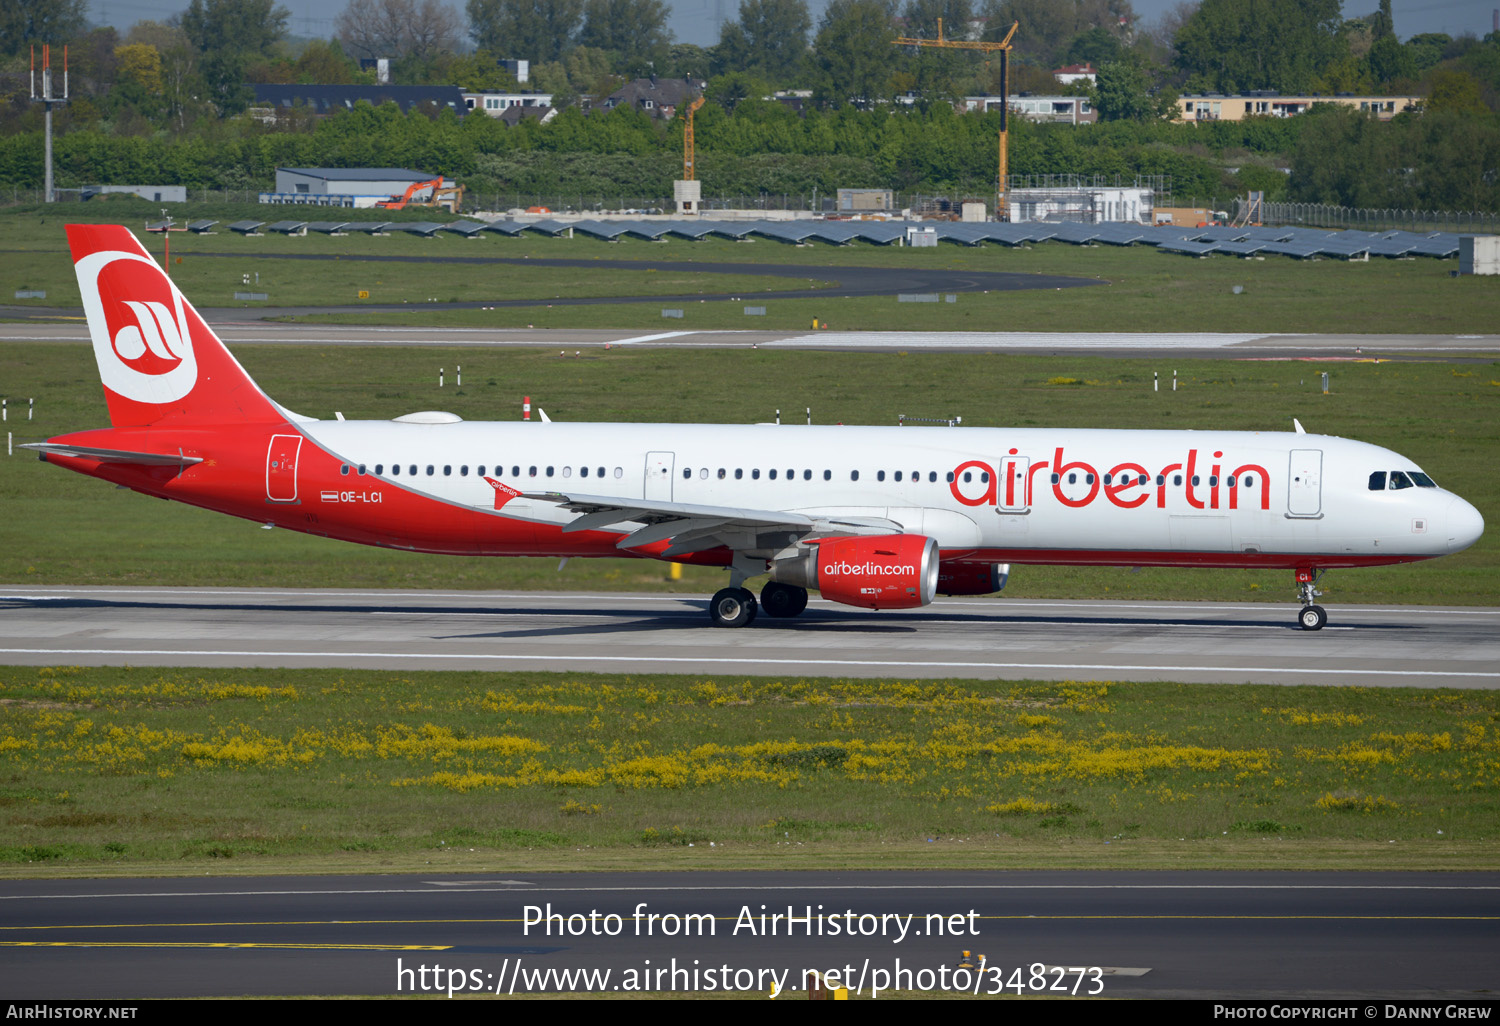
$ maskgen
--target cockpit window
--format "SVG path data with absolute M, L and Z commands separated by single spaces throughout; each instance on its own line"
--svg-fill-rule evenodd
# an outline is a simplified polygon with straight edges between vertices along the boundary
M 1418 487 L 1437 488 L 1435 482 L 1427 475 L 1419 471 L 1414 471 L 1409 474 Z
M 1411 481 L 1404 472 L 1394 471 L 1390 475 L 1390 486 L 1393 490 L 1409 488 L 1413 486 Z
M 1369 479 L 1368 489 L 1373 491 L 1384 490 L 1386 487 L 1386 482 L 1387 476 L 1386 472 L 1377 471 L 1370 474 Z

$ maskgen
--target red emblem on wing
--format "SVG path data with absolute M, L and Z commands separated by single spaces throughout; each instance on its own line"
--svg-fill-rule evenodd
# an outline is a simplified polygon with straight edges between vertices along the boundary
M 494 488 L 495 492 L 494 508 L 497 510 L 502 509 L 507 502 L 522 495 L 520 491 L 509 486 L 493 478 L 485 477 L 485 481 Z

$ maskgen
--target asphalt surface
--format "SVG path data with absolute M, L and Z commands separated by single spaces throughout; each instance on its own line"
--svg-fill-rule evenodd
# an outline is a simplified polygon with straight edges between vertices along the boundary
M 839 970 L 852 988 L 897 987 L 897 968 L 908 970 L 905 989 L 991 990 L 1061 986 L 1108 997 L 1407 999 L 1492 1001 L 1500 982 L 1495 940 L 1500 919 L 1500 873 L 715 872 L 713 848 L 702 850 L 703 873 L 497 873 L 463 876 L 0 881 L 0 990 L 9 998 L 115 998 L 267 994 L 306 995 L 444 993 L 451 983 L 489 993 L 586 989 L 579 980 L 561 981 L 557 971 L 591 970 L 594 989 L 614 993 L 644 979 L 652 991 L 720 989 L 723 980 L 750 996 L 767 996 L 774 973 L 795 997 L 805 985 L 803 970 Z M 952 975 L 965 948 L 984 961 L 982 974 Z
M 1295 625 L 1295 604 L 1253 604 L 943 599 L 921 610 L 869 612 L 815 599 L 801 617 L 787 621 L 763 617 L 738 630 L 713 628 L 706 613 L 707 596 L 604 594 L 167 588 L 38 588 L 0 584 L 0 663 L 47 665 L 247 666 L 778 674 L 887 678 L 1069 679 L 1478 688 L 1500 688 L 1500 608 L 1330 606 L 1328 627 L 1309 633 Z
M 879 332 L 742 330 L 738 331 L 663 330 L 448 328 L 265 323 L 256 319 L 255 311 L 224 310 L 207 312 L 213 328 L 228 344 L 283 345 L 489 347 L 533 347 L 560 351 L 610 348 L 750 348 L 877 352 L 888 351 L 1034 353 L 1085 353 L 1103 356 L 1152 356 L 1207 359 L 1354 361 L 1384 359 L 1490 360 L 1500 353 L 1500 334 L 1448 335 L 1273 334 L 1243 333 Z M 0 323 L 0 342 L 87 343 L 90 337 L 80 315 L 71 321 Z

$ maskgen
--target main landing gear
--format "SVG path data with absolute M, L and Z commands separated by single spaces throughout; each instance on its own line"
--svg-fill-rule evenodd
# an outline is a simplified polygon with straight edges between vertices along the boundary
M 805 588 L 769 581 L 762 590 L 759 604 L 749 589 L 734 586 L 722 589 L 715 594 L 709 604 L 709 614 L 715 626 L 732 628 L 746 626 L 754 621 L 759 611 L 764 611 L 769 617 L 786 618 L 798 616 L 807 607 L 808 593 Z
M 779 618 L 795 617 L 804 611 L 808 602 L 808 591 L 801 587 L 772 581 L 763 586 L 759 603 L 768 616 Z
M 1315 586 L 1325 571 L 1314 571 L 1310 569 L 1297 569 L 1296 575 L 1299 597 L 1303 607 L 1298 616 L 1298 621 L 1303 630 L 1314 631 L 1322 629 L 1327 621 L 1327 614 L 1324 608 L 1313 601 L 1322 594 Z

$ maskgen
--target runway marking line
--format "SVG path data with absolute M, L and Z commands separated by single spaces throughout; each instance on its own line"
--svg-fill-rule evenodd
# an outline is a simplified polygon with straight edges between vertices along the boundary
M 810 660 L 793 656 L 769 656 L 761 658 L 719 657 L 532 655 L 506 653 L 478 653 L 354 652 L 247 650 L 81 649 L 0 648 L 0 655 L 26 655 L 71 656 L 90 655 L 191 658 L 208 657 L 316 659 L 399 659 L 440 661 L 471 660 L 490 662 L 551 662 L 631 663 L 757 666 L 792 663 L 799 667 L 820 666 L 918 667 L 929 669 L 1037 670 L 1097 671 L 1107 673 L 1138 672 L 1329 675 L 1421 678 L 1426 677 L 1500 679 L 1500 671 L 1481 672 L 1420 669 L 1332 669 L 1277 667 L 1174 665 L 970 662 L 958 661 Z

